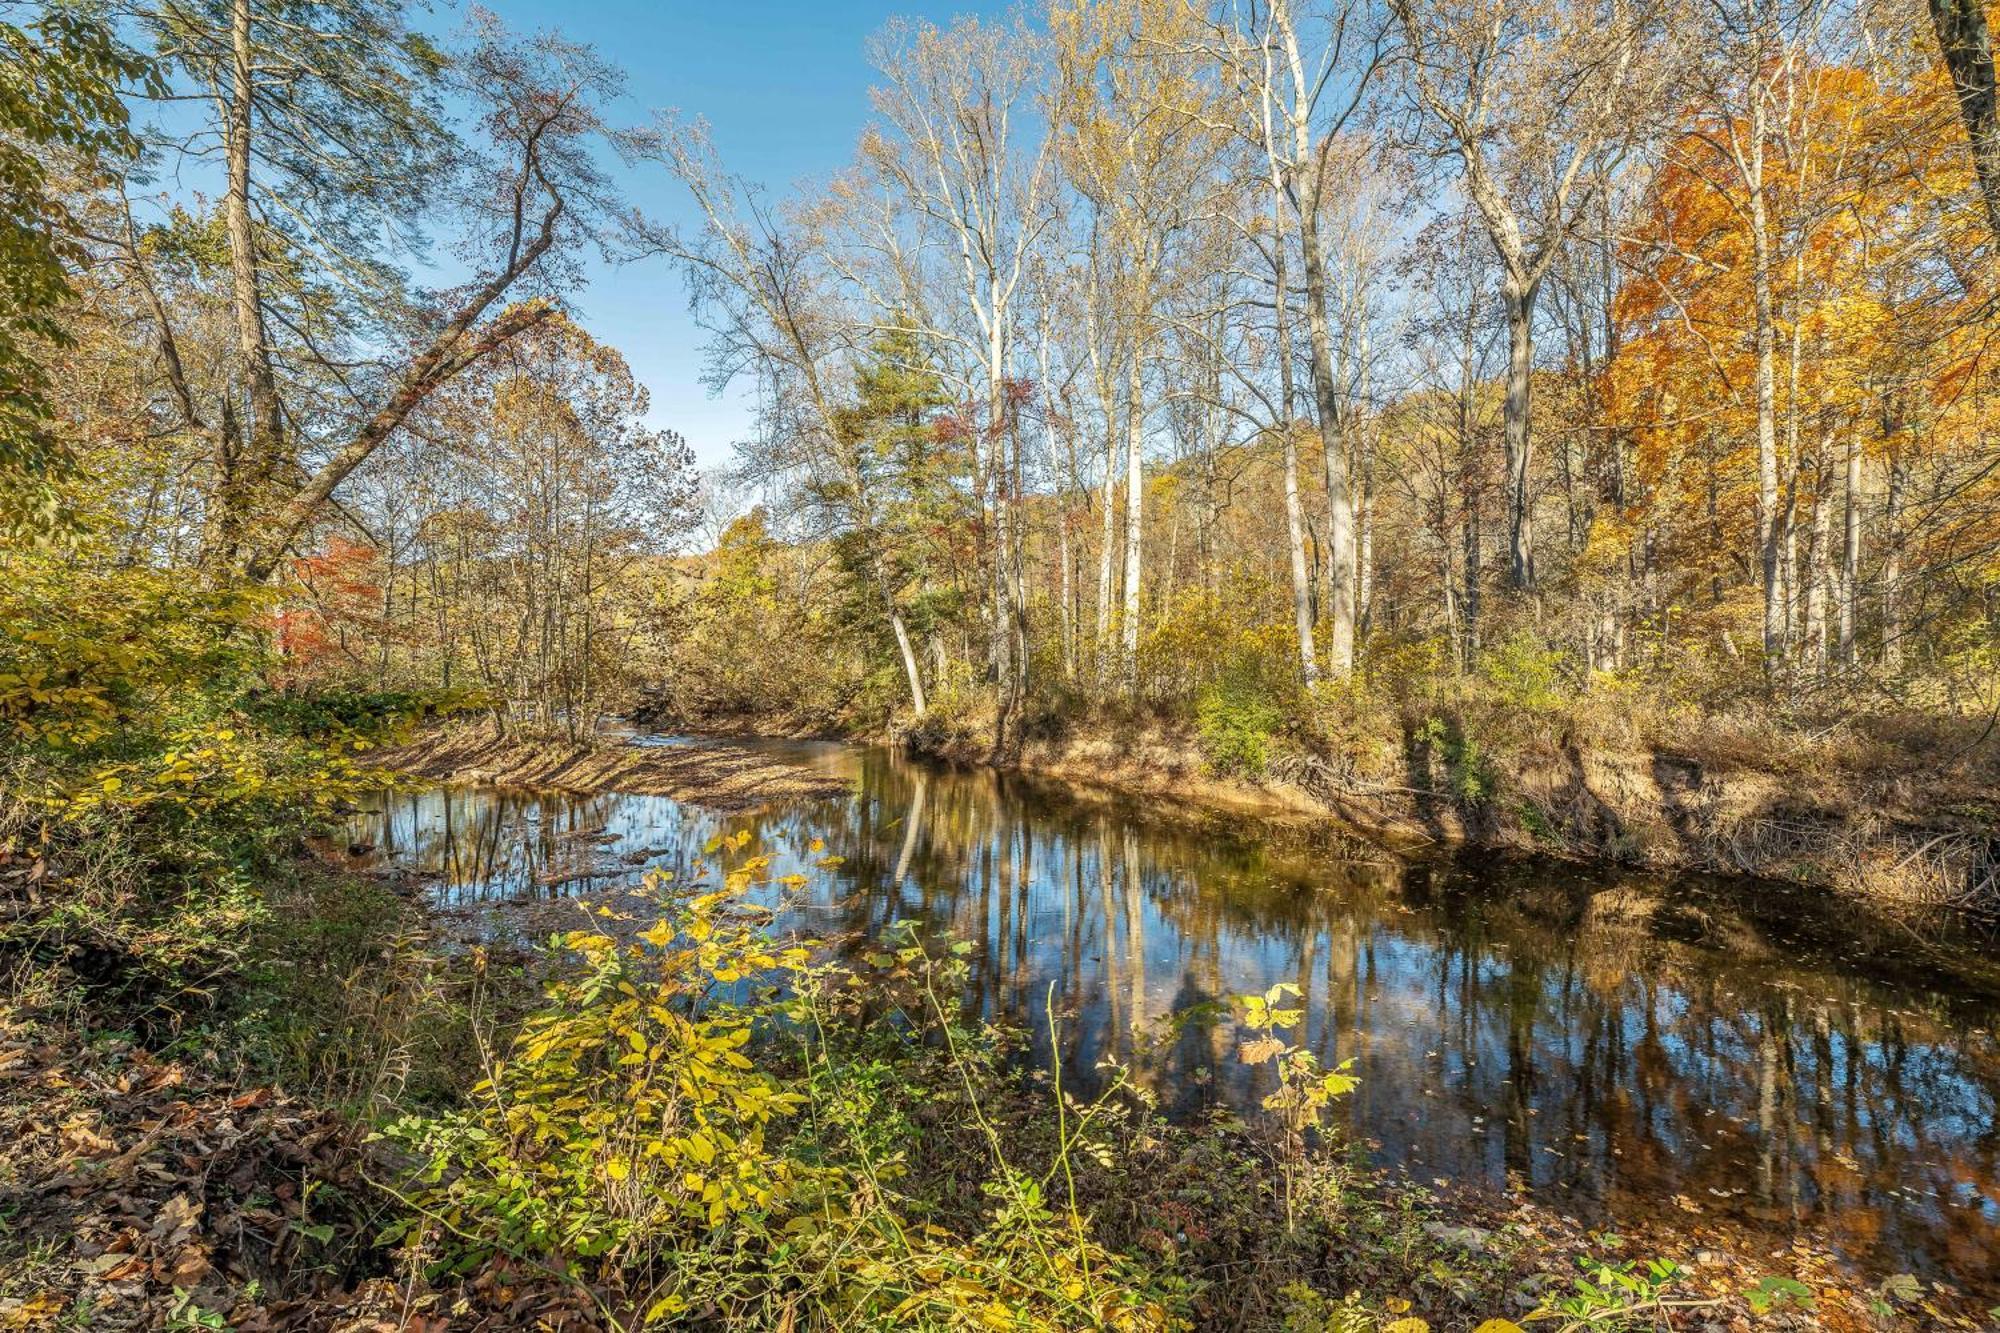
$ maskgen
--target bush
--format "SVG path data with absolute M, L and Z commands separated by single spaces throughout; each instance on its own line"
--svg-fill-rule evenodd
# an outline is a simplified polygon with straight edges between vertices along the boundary
M 296 702 L 280 708 L 261 688 L 271 662 L 262 631 L 268 600 L 262 590 L 205 585 L 152 571 L 27 552 L 7 556 L 0 585 L 0 857 L 22 856 L 36 863 L 35 880 L 63 881 L 65 891 L 7 924 L 0 941 L 26 951 L 30 973 L 64 974 L 84 987 L 105 1014 L 138 1012 L 149 1031 L 169 1032 L 239 964 L 250 932 L 264 911 L 262 886 L 295 849 L 300 835 L 321 825 L 344 803 L 385 781 L 356 762 L 386 715 L 378 706 L 351 713 Z
M 1458 724 L 1434 715 L 1425 718 L 1411 733 L 1412 743 L 1428 755 L 1442 761 L 1447 791 L 1459 801 L 1474 805 L 1482 804 L 1492 797 L 1498 785 L 1497 779 L 1477 740 L 1465 734 Z
M 1549 712 L 1561 707 L 1573 691 L 1566 675 L 1570 660 L 1567 654 L 1526 629 L 1513 634 L 1481 655 L 1478 675 L 1496 691 L 1503 704 L 1534 712 Z
M 950 958 L 932 959 L 909 935 L 873 960 L 884 973 L 916 978 L 915 1001 L 860 1043 L 833 1039 L 831 1013 L 852 975 L 811 964 L 806 947 L 773 945 L 743 899 L 769 862 L 754 856 L 729 871 L 721 890 L 673 897 L 659 877 L 648 883 L 666 898 L 666 916 L 627 942 L 599 930 L 571 932 L 557 942 L 579 965 L 549 989 L 550 1007 L 531 1018 L 462 1111 L 434 1118 L 404 1117 L 385 1130 L 424 1163 L 404 1195 L 414 1211 L 386 1239 L 443 1233 L 445 1268 L 465 1273 L 501 1257 L 572 1284 L 611 1322 L 611 1306 L 638 1311 L 638 1323 L 701 1321 L 729 1327 L 1163 1329 L 1172 1321 L 1147 1274 L 1099 1245 L 1085 1216 L 1048 1198 L 1048 1180 L 1019 1171 L 988 1133 L 983 1225 L 959 1231 L 926 1219 L 933 1209 L 896 1191 L 915 1130 L 883 1110 L 885 1084 L 905 1103 L 978 1087 L 993 1067 L 982 1040 L 962 1027 L 942 996 L 954 983 Z M 927 1052 L 943 1049 L 948 1080 L 927 1093 L 916 1081 Z M 789 1042 L 795 1055 L 782 1078 L 777 1061 Z M 978 1105 L 959 1106 L 971 1123 L 984 1124 Z
M 1202 752 L 1215 773 L 1260 776 L 1269 764 L 1271 740 L 1285 718 L 1279 707 L 1247 684 L 1231 681 L 1207 686 L 1199 695 L 1196 706 L 1196 722 Z

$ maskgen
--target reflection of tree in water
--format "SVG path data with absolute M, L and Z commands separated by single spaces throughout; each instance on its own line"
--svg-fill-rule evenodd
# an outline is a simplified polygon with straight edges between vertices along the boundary
M 685 875 L 712 833 L 749 829 L 785 870 L 809 868 L 813 837 L 847 860 L 780 920 L 818 938 L 875 936 L 899 918 L 977 943 L 967 1000 L 1026 1026 L 1038 1061 L 1061 1060 L 1066 1086 L 1090 1088 L 1104 1058 L 1130 1063 L 1172 1112 L 1189 1114 L 1216 1097 L 1247 1105 L 1268 1091 L 1269 1068 L 1247 1070 L 1233 1059 L 1234 1022 L 1197 1019 L 1170 1033 L 1161 1020 L 1283 981 L 1300 987 L 1307 1018 L 1299 1039 L 1327 1063 L 1358 1056 L 1361 1087 L 1339 1107 L 1351 1136 L 1422 1176 L 1498 1185 L 1510 1177 L 1573 1205 L 1622 1217 L 1674 1201 L 1776 1232 L 1809 1221 L 1864 1260 L 1924 1272 L 1981 1272 L 2000 1232 L 2000 1147 L 1994 1126 L 2000 1062 L 1991 1033 L 1996 986 L 1967 972 L 1955 998 L 1938 990 L 1930 964 L 1762 886 L 1750 894 L 1717 885 L 1525 863 L 1376 864 L 1316 839 L 1215 823 L 1163 823 L 994 771 L 944 772 L 873 750 L 853 755 L 863 795 L 755 817 L 673 816 L 675 834 L 634 833 L 619 797 L 578 804 L 555 819 L 504 801 L 456 810 L 450 833 L 408 826 L 398 835 L 451 845 L 470 883 L 497 864 L 519 879 L 544 876 L 566 833 L 604 824 L 627 842 L 662 836 L 661 863 Z M 1058 1012 L 1060 1050 L 1050 1050 L 1049 1005 Z
M 649 862 L 680 853 L 691 829 L 710 826 L 713 818 L 686 811 L 664 798 L 604 794 L 595 796 L 540 795 L 511 789 L 440 788 L 387 794 L 378 808 L 353 822 L 353 835 L 372 845 L 370 861 L 389 863 L 438 881 L 440 899 L 449 904 L 562 896 L 637 877 L 643 866 L 622 859 L 635 851 L 659 851 Z

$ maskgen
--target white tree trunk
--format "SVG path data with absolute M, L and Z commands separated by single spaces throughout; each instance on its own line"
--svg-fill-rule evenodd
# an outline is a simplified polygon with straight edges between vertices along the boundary
M 1144 419 L 1143 346 L 1135 333 L 1129 376 L 1128 434 L 1126 460 L 1126 518 L 1122 645 L 1122 673 L 1128 688 L 1136 688 L 1137 655 L 1141 613 L 1141 586 L 1143 535 L 1143 439 Z
M 1846 443 L 1844 500 L 1845 506 L 1843 555 L 1839 594 L 1839 660 L 1843 666 L 1853 666 L 1856 661 L 1857 602 L 1862 538 L 1861 521 L 1862 455 L 1858 430 L 1849 432 Z
M 1284 259 L 1285 236 L 1283 226 L 1274 227 L 1274 313 L 1280 386 L 1278 427 L 1282 440 L 1288 547 L 1291 570 L 1295 629 L 1304 683 L 1309 687 L 1318 681 L 1319 671 L 1315 650 L 1310 572 L 1305 551 L 1305 526 L 1299 476 L 1299 450 L 1294 418 L 1293 350 L 1287 299 L 1287 277 Z

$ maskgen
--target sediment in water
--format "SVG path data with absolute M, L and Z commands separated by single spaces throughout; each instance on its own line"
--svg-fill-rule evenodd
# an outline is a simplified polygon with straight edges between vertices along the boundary
M 696 747 L 639 747 L 608 740 L 587 742 L 503 735 L 489 725 L 433 731 L 408 744 L 371 754 L 371 765 L 406 775 L 451 783 L 481 783 L 535 790 L 590 794 L 611 791 L 667 796 L 722 811 L 739 812 L 782 801 L 840 796 L 850 791 L 849 783 L 723 739 Z

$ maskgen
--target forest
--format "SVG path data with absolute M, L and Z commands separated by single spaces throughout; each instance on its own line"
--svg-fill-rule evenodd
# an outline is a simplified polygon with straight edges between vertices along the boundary
M 353 0 L 0 0 L 0 1328 L 849 1328 L 1435 1330 L 1982 1327 L 2000 1316 L 2000 961 L 2000 95 L 1988 0 L 1054 0 L 936 20 L 840 11 L 869 71 L 845 161 L 789 182 L 733 168 L 701 106 L 644 106 L 612 53 L 502 10 Z M 676 381 L 610 330 L 605 291 L 637 272 L 671 274 L 702 368 Z M 1495 1161 L 1421 1170 L 1386 1115 L 1423 1119 L 1434 1056 L 1462 1074 L 1466 1134 L 1504 1124 Z M 1393 1059 L 1365 1003 L 1417 974 L 1467 1026 Z M 1678 1117 L 1738 1090 L 1744 1177 L 1681 1160 L 1726 1138 Z M 1536 1137 L 1548 1062 L 1604 1074 L 1565 1103 L 1566 1147 Z M 1574 1207 L 1534 1182 L 1575 1143 L 1604 1158 Z M 745 405 L 739 438 L 691 441 L 674 423 L 703 398 Z

